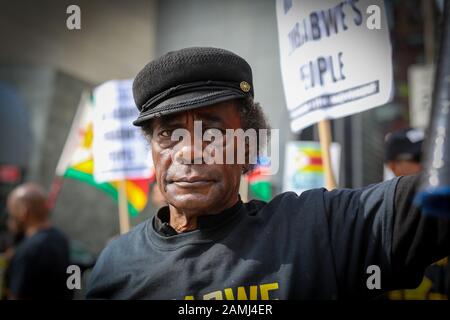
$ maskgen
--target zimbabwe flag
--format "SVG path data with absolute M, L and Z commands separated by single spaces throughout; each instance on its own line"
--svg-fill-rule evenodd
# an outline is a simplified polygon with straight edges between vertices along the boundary
M 56 170 L 56 175 L 64 177 L 79 180 L 104 191 L 116 201 L 118 201 L 118 182 L 98 183 L 95 180 L 93 175 L 94 169 L 94 164 L 92 151 L 93 133 L 93 105 L 90 93 L 85 93 L 82 98 L 65 146 Z M 135 216 L 144 209 L 147 203 L 149 184 L 154 178 L 153 171 L 151 177 L 144 179 L 134 179 L 126 181 L 126 192 L 128 203 L 128 211 L 131 216 Z

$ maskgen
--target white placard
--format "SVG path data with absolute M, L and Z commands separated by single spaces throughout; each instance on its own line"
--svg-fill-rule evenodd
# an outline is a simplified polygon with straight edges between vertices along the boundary
M 110 181 L 129 179 L 146 178 L 151 177 L 151 158 L 148 144 L 142 134 L 140 128 L 133 126 L 132 121 L 136 119 L 138 115 L 138 111 L 135 106 L 132 94 L 132 80 L 118 80 L 107 82 L 101 85 L 94 90 L 94 139 L 93 143 L 94 171 L 94 178 L 98 183 Z
M 295 133 L 321 120 L 338 118 L 366 110 L 386 103 L 391 99 L 392 85 L 392 70 L 391 47 L 383 0 L 277 0 L 276 5 L 280 51 L 281 69 L 287 106 L 291 121 L 291 128 Z

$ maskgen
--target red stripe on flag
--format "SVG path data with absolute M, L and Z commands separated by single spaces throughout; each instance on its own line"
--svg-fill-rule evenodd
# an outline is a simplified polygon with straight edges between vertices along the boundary
M 322 159 L 321 157 L 310 157 L 309 160 L 309 164 L 312 165 L 321 165 L 323 164 Z

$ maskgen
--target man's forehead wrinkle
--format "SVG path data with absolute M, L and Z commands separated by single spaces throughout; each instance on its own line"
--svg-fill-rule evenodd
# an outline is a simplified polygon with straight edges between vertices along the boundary
M 220 124 L 227 123 L 226 118 L 219 115 L 221 114 L 214 111 L 210 109 L 208 110 L 191 110 L 181 113 L 174 114 L 165 116 L 157 120 L 157 124 L 161 126 L 174 125 L 188 125 L 190 122 L 199 121 L 210 123 Z
M 216 114 L 209 112 L 198 112 L 195 116 L 195 120 L 205 121 L 217 123 L 224 123 L 227 121 L 224 118 Z
M 170 125 L 180 123 L 187 123 L 188 119 L 187 115 L 189 111 L 187 112 L 179 113 L 168 115 L 165 116 L 157 120 L 157 124 L 161 126 L 168 125 Z

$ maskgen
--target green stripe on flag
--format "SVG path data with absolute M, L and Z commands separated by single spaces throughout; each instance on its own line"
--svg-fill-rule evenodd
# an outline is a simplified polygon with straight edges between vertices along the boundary
M 249 184 L 251 185 L 249 185 L 251 192 L 254 194 L 257 199 L 262 200 L 267 202 L 271 200 L 272 196 L 272 190 L 271 183 L 268 181 L 256 181 Z
M 108 183 L 97 183 L 94 179 L 93 175 L 91 174 L 80 171 L 73 168 L 70 168 L 65 171 L 64 177 L 79 180 L 91 185 L 103 191 L 109 195 L 112 199 L 118 202 L 118 192 L 116 188 L 112 184 Z M 131 217 L 136 217 L 139 213 L 135 207 L 128 201 L 128 210 Z

